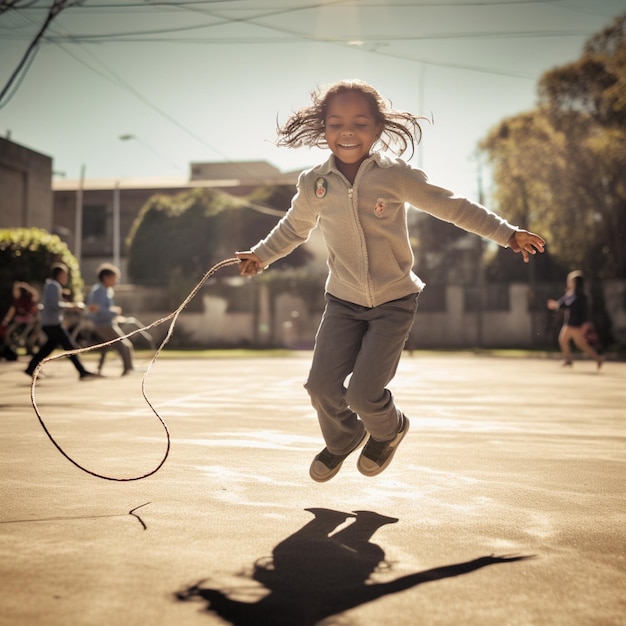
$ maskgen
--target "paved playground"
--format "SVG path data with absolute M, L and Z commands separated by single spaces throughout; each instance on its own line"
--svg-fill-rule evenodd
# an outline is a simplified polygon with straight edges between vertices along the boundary
M 626 625 L 626 363 L 608 362 L 598 374 L 593 363 L 581 359 L 570 369 L 549 358 L 497 358 L 467 354 L 406 353 L 391 387 L 401 408 L 411 417 L 411 428 L 390 467 L 375 479 L 358 474 L 355 454 L 332 481 L 319 485 L 308 478 L 309 463 L 323 445 L 304 384 L 311 353 L 301 352 L 286 357 L 178 359 L 162 358 L 154 365 L 146 382 L 146 394 L 169 428 L 172 448 L 161 470 L 143 480 L 118 482 L 96 478 L 70 463 L 48 439 L 30 403 L 30 379 L 22 373 L 26 363 L 0 363 L 0 624 L 8 626 L 208 626 L 230 624 L 241 626 L 395 626 Z M 82 384 L 66 359 L 47 364 L 35 398 L 49 432 L 78 465 L 108 477 L 130 478 L 151 472 L 165 456 L 166 432 L 141 395 L 142 375 L 120 378 L 121 364 L 110 355 L 104 379 Z

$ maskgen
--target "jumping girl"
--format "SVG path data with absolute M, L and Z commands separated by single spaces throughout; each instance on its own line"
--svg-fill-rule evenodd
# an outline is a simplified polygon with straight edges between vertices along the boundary
M 295 112 L 277 132 L 279 147 L 317 146 L 330 149 L 331 155 L 324 163 L 301 173 L 290 209 L 267 236 L 248 251 L 238 253 L 241 275 L 253 276 L 306 241 L 314 228 L 319 225 L 327 247 L 329 272 L 326 284 L 326 306 L 316 337 L 311 369 L 305 386 L 317 413 L 325 447 L 311 463 L 310 478 L 321 483 L 336 475 L 346 457 L 365 443 L 356 466 L 366 476 L 376 476 L 389 465 L 397 448 L 409 429 L 409 420 L 397 406 L 388 385 L 393 378 L 414 320 L 418 296 L 425 285 L 412 269 L 414 261 L 407 228 L 407 210 L 409 205 L 522 254 L 525 263 L 535 252 L 543 252 L 545 242 L 540 236 L 516 227 L 485 208 L 429 182 L 425 173 L 398 158 L 411 146 L 412 151 L 421 138 L 418 116 L 393 109 L 374 87 L 358 80 L 342 81 L 312 94 L 312 105 Z M 393 151 L 397 158 L 382 152 Z

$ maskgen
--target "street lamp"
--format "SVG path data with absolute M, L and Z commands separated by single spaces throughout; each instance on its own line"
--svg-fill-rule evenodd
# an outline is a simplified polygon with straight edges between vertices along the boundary
M 169 159 L 155 149 L 140 138 L 134 134 L 130 133 L 127 133 L 119 135 L 119 141 L 129 141 L 133 140 L 140 144 L 143 147 L 162 160 L 167 162 L 170 166 L 182 172 L 183 171 L 179 166 L 174 163 L 170 162 Z

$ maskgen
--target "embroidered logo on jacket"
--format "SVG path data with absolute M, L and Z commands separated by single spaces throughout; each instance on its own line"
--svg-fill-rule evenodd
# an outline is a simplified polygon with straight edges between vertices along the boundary
M 322 177 L 320 177 L 315 180 L 315 194 L 318 199 L 324 198 L 327 192 L 328 188 L 328 182 Z
M 385 211 L 385 202 L 383 198 L 378 198 L 377 201 L 374 211 L 375 215 L 380 218 L 381 216 L 382 218 Z

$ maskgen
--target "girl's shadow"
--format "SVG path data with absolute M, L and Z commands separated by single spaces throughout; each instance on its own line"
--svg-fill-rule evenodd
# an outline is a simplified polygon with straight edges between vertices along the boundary
M 312 626 L 329 616 L 338 614 L 386 595 L 403 591 L 422 583 L 465 574 L 488 565 L 517 561 L 529 557 L 513 556 L 488 556 L 469 561 L 406 575 L 389 582 L 366 584 L 371 574 L 378 569 L 385 567 L 385 554 L 381 547 L 369 540 L 382 525 L 395 523 L 399 520 L 369 511 L 359 511 L 348 513 L 322 508 L 305 509 L 315 515 L 314 519 L 275 547 L 271 558 L 262 558 L 256 561 L 250 577 L 269 591 L 261 600 L 246 602 L 230 598 L 239 590 L 203 587 L 204 580 L 175 594 L 178 600 L 185 601 L 200 599 L 207 602 L 207 610 L 236 626 Z M 352 524 L 336 530 L 351 518 L 355 518 Z

